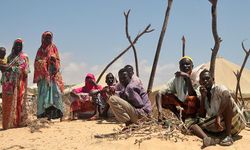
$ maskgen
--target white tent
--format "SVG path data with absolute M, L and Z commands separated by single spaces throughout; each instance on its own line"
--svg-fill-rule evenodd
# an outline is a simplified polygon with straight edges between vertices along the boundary
M 215 83 L 218 84 L 224 85 L 233 93 L 235 93 L 237 82 L 236 76 L 235 76 L 234 72 L 240 71 L 241 66 L 239 66 L 221 57 L 219 57 L 216 59 L 215 70 Z M 250 99 L 250 70 L 246 68 L 244 68 L 244 69 L 241 76 L 240 83 L 241 92 L 242 92 L 244 98 L 246 99 Z M 208 68 L 210 67 L 210 63 L 206 63 L 196 67 L 193 70 L 194 74 L 198 74 L 196 75 L 196 79 L 198 82 L 199 73 L 205 68 L 209 69 Z

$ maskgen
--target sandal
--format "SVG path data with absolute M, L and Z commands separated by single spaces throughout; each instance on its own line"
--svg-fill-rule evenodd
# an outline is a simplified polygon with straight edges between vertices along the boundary
M 229 146 L 233 144 L 233 140 L 231 136 L 226 136 L 220 143 L 220 145 L 225 146 Z
M 205 147 L 215 145 L 219 143 L 219 139 L 214 139 L 210 137 L 205 137 L 203 140 L 203 146 L 201 147 Z

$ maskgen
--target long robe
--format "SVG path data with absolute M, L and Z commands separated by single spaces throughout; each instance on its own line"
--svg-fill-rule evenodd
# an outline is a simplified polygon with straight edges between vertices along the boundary
M 44 44 L 44 39 L 47 34 L 51 34 L 52 35 L 53 34 L 49 32 L 45 32 L 42 37 L 42 44 L 40 48 L 38 49 L 35 60 L 34 65 L 34 78 L 33 83 L 37 83 L 38 89 L 38 96 L 37 113 L 37 117 L 39 118 L 44 117 L 48 117 L 49 119 L 62 118 L 64 110 L 62 98 L 62 94 L 64 89 L 64 86 L 62 78 L 60 71 L 60 60 L 58 51 L 56 46 L 51 40 L 51 44 L 47 45 Z
M 7 68 L 3 73 L 1 83 L 2 81 L 2 102 L 3 122 L 2 120 L 3 129 L 13 128 L 14 127 L 18 127 L 26 125 L 26 120 L 28 116 L 27 114 L 26 101 L 27 82 L 29 70 L 29 60 L 27 55 L 22 52 L 21 52 L 15 57 L 8 57 L 7 61 L 8 63 L 12 63 L 11 67 Z

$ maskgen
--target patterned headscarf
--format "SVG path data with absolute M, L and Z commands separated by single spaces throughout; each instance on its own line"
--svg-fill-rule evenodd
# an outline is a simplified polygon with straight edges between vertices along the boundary
M 10 58 L 14 57 L 12 55 L 14 55 L 14 46 L 18 43 L 19 43 L 23 44 L 23 40 L 20 38 L 18 38 L 14 41 L 11 52 L 11 56 Z M 22 48 L 23 48 L 23 47 L 22 46 Z M 22 51 L 22 50 L 21 49 L 21 51 Z
M 20 43 L 23 44 L 23 40 L 21 38 L 17 38 L 14 42 L 13 46 L 12 47 L 12 51 L 16 43 Z
M 46 43 L 45 44 L 45 39 L 47 35 L 50 35 L 51 37 L 51 44 L 53 40 L 53 33 L 49 31 L 45 31 L 42 35 L 42 40 L 41 38 L 42 46 L 40 47 L 45 48 L 49 45 Z

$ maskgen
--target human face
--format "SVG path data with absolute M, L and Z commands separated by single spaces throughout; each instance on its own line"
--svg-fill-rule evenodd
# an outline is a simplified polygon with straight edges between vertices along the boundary
M 15 42 L 13 47 L 14 51 L 14 55 L 15 53 L 16 55 L 20 53 L 22 50 L 23 44 L 20 42 Z
M 85 82 L 89 84 L 94 85 L 94 80 L 90 77 L 86 77 L 85 80 Z
M 106 81 L 107 85 L 111 86 L 114 82 L 114 78 L 111 74 L 106 77 Z
M 52 42 L 52 36 L 49 34 L 48 33 L 45 37 L 44 41 L 46 44 L 47 45 L 51 44 Z
M 134 73 L 133 70 L 134 69 L 130 66 L 129 66 L 125 68 L 127 71 L 130 77 L 132 77 Z
M 5 48 L 1 47 L 0 50 L 0 59 L 3 59 L 5 57 L 6 53 L 6 52 Z
M 193 64 L 191 60 L 186 58 L 182 59 L 179 63 L 179 65 L 180 71 L 190 74 L 191 74 L 193 68 Z
M 209 72 L 205 72 L 200 75 L 200 80 L 199 81 L 200 85 L 205 87 L 207 89 L 211 89 L 212 85 L 213 85 L 214 81 Z
M 127 86 L 129 83 L 131 79 L 128 73 L 129 72 L 123 72 L 119 73 L 119 79 L 120 83 L 124 86 Z

